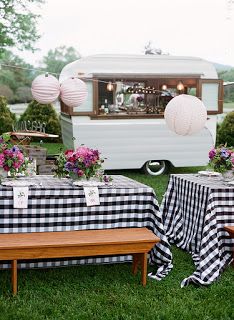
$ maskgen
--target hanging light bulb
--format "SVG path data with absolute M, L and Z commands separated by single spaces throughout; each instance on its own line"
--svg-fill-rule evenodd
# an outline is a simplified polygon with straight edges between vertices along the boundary
M 163 90 L 167 90 L 167 85 L 165 84 L 163 84 L 161 88 Z
M 113 91 L 113 86 L 112 82 L 109 82 L 107 85 L 107 90 L 109 91 Z
M 182 82 L 183 81 L 179 81 L 177 85 L 177 90 L 180 91 L 184 90 L 184 86 Z

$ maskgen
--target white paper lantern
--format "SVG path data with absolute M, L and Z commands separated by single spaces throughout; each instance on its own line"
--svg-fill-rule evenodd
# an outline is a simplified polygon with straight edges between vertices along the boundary
M 86 100 L 88 92 L 87 91 L 87 87 L 85 83 L 81 80 L 77 78 L 69 78 L 62 82 L 60 90 L 61 92 L 61 100 L 68 106 L 73 107 L 77 107 L 79 106 Z
M 47 75 L 40 75 L 38 76 L 33 80 L 31 90 L 33 98 L 38 102 L 42 104 L 48 104 L 54 102 L 58 97 L 60 93 L 60 86 L 59 82 L 54 76 L 45 74 Z
M 196 97 L 189 95 L 183 94 L 173 98 L 167 105 L 164 113 L 164 117 L 169 128 L 173 131 L 179 135 L 190 135 L 200 131 L 205 125 L 207 118 L 207 113 L 206 108 L 202 101 Z

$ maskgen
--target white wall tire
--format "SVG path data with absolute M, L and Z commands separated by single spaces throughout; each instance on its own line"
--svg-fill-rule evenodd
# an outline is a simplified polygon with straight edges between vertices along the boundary
M 148 160 L 143 167 L 144 172 L 149 175 L 156 176 L 164 174 L 168 171 L 168 163 L 166 161 L 162 160 Z

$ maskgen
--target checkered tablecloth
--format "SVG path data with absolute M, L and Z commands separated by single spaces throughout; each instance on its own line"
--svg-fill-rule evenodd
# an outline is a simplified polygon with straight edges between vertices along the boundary
M 153 189 L 145 185 L 123 176 L 113 176 L 113 180 L 112 185 L 99 186 L 100 206 L 87 207 L 85 199 L 84 191 L 82 187 L 73 186 L 69 179 L 57 179 L 50 176 L 38 176 L 31 178 L 21 178 L 33 183 L 29 188 L 28 209 L 13 209 L 13 191 L 12 187 L 0 186 L 0 233 L 46 232 L 51 231 L 56 232 L 61 231 L 118 228 L 133 227 L 146 227 L 153 231 L 161 240 L 150 252 L 150 263 L 158 265 L 158 280 L 166 275 L 172 267 L 171 262 L 172 258 L 169 245 L 165 236 L 162 223 L 162 219 L 157 200 Z M 114 263 L 130 261 L 133 257 L 129 256 L 104 257 L 100 257 L 80 259 L 76 258 L 70 259 L 56 259 L 37 262 L 32 262 L 24 261 L 18 264 L 21 268 L 42 267 L 49 267 L 93 263 Z M 6 268 L 10 266 L 6 263 L 2 263 L 0 267 Z
M 223 270 L 231 261 L 232 257 L 231 253 L 234 240 L 229 238 L 228 233 L 224 230 L 224 226 L 234 225 L 234 186 L 224 182 L 221 177 L 204 177 L 196 175 L 186 174 L 180 174 L 176 175 L 171 175 L 166 193 L 160 208 L 162 213 L 164 229 L 169 242 L 175 244 L 179 247 L 191 253 L 197 270 L 190 276 L 182 281 L 181 285 L 182 287 L 192 282 L 198 284 L 206 285 L 211 283 L 218 278 Z

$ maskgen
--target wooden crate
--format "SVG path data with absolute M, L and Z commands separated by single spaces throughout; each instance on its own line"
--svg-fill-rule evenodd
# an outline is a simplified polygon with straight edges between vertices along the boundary
M 52 175 L 54 174 L 53 169 L 55 169 L 56 168 L 55 163 L 55 161 L 53 160 L 46 160 L 45 164 L 41 165 L 38 166 L 38 174 L 41 175 Z
M 31 158 L 36 159 L 36 164 L 38 165 L 42 165 L 46 163 L 47 150 L 48 149 L 37 146 L 33 146 L 29 145 L 30 146 L 24 146 L 24 148 L 23 148 L 28 157 Z

